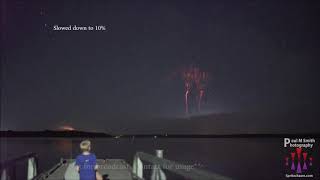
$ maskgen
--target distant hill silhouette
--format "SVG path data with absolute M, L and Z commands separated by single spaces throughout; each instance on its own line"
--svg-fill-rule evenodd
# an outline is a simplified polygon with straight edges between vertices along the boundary
M 243 137 L 267 137 L 287 135 L 289 136 L 299 134 L 318 136 L 320 133 L 318 117 L 319 115 L 316 108 L 308 106 L 303 108 L 298 107 L 293 109 L 283 110 L 267 110 L 255 111 L 213 114 L 180 118 L 166 118 L 130 117 L 114 119 L 112 126 L 109 124 L 101 122 L 101 129 L 107 129 L 103 132 L 96 132 L 97 130 L 93 130 L 95 132 L 73 131 L 54 131 L 50 130 L 42 131 L 1 131 L 1 137 L 117 137 L 151 137 L 155 136 L 160 137 Z
M 40 131 L 14 131 L 8 130 L 10 131 L 0 131 L 0 137 L 15 138 L 13 137 L 28 138 L 44 138 L 48 137 L 65 138 L 78 138 L 76 137 L 83 138 L 155 138 L 153 139 L 160 138 L 269 138 L 290 137 L 309 137 L 311 138 L 320 137 L 320 133 L 307 133 L 285 134 L 154 134 L 130 134 L 118 135 L 114 136 L 103 133 L 88 132 L 76 131 L 54 131 L 50 130 Z
M 89 132 L 77 131 L 55 131 L 51 130 L 39 131 L 14 131 L 8 130 L 10 131 L 0 131 L 0 137 L 112 137 L 111 135 L 104 133 Z
M 223 113 L 198 116 L 194 116 L 182 118 L 163 118 L 119 119 L 112 126 L 118 126 L 118 131 L 112 131 L 119 134 L 198 134 L 203 135 L 210 134 L 219 135 L 242 134 L 291 134 L 320 133 L 318 117 L 319 117 L 319 113 L 313 109 L 303 108 L 295 108 L 297 109 L 281 110 L 269 110 L 246 112 Z

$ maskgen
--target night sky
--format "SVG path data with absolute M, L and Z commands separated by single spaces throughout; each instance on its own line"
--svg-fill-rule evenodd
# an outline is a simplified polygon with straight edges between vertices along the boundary
M 39 1 L 3 0 L 1 8 L 2 52 L 1 57 L 1 129 L 32 130 L 55 129 L 62 125 L 69 125 L 78 129 L 95 130 L 108 129 L 112 131 L 114 126 L 119 126 L 118 120 L 126 119 L 126 128 L 130 128 L 130 124 L 134 124 L 136 119 L 151 118 L 169 118 L 184 117 L 184 84 L 178 72 L 183 67 L 193 64 L 210 73 L 210 80 L 206 90 L 205 102 L 202 113 L 209 114 L 244 112 L 286 111 L 292 109 L 318 109 L 319 80 L 320 34 L 320 4 L 315 1 L 231 1 L 135 1 L 131 0 L 123 1 Z M 71 25 L 86 26 L 105 25 L 106 31 L 53 31 L 53 25 L 66 26 Z M 277 123 L 271 119 L 268 125 Z M 144 132 L 143 124 L 138 124 Z

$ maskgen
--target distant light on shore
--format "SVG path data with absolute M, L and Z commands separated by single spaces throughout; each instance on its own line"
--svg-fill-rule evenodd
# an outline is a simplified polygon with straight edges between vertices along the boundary
M 67 125 L 63 125 L 65 126 L 61 126 L 60 125 L 59 130 L 68 131 L 75 131 L 75 128 L 72 127 Z

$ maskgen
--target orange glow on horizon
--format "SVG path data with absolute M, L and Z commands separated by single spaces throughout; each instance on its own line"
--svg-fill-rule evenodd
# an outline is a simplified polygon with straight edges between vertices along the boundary
M 59 126 L 59 130 L 68 131 L 73 131 L 76 129 L 72 127 L 67 125 L 65 125 L 60 127 Z

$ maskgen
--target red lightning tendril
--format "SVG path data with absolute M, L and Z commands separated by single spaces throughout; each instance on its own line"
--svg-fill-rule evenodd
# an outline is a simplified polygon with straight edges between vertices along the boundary
M 188 99 L 190 95 L 190 92 L 194 90 L 197 91 L 197 105 L 199 113 L 201 110 L 201 106 L 203 98 L 205 94 L 205 90 L 207 83 L 209 75 L 209 73 L 207 72 L 201 71 L 200 68 L 193 66 L 189 66 L 191 67 L 185 68 L 182 71 L 182 77 L 184 81 L 185 89 L 185 110 L 186 114 L 189 114 L 189 103 Z

